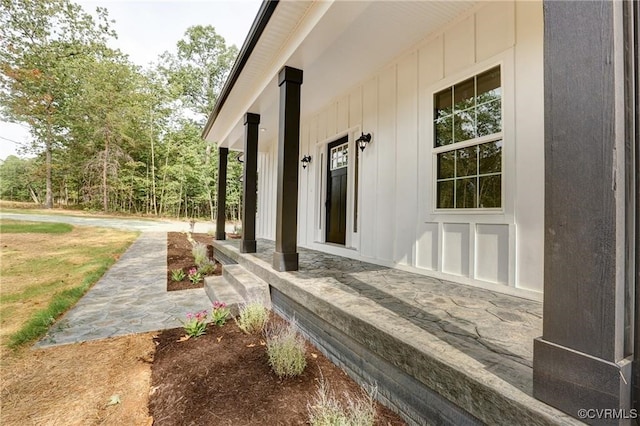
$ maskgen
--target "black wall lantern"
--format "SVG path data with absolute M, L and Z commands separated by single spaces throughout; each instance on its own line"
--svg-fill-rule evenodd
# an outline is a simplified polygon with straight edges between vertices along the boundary
M 358 146 L 363 152 L 366 147 L 368 143 L 369 144 L 371 140 L 371 134 L 369 133 L 365 134 L 362 132 L 360 137 L 356 140 L 356 142 Z
M 302 163 L 303 169 L 306 169 L 307 165 L 312 162 L 312 157 L 308 155 L 304 155 L 301 161 Z

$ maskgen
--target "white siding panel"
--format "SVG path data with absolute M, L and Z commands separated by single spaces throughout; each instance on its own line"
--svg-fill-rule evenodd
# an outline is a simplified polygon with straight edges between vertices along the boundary
M 475 63 L 474 21 L 474 17 L 470 16 L 445 32 L 444 35 L 444 65 L 445 75 L 450 75 L 467 67 Z
M 442 260 L 443 264 L 442 268 L 443 272 L 455 275 L 469 276 L 469 243 L 470 237 L 468 224 L 457 224 L 445 223 L 443 226 L 443 258 Z
M 378 159 L 377 199 L 376 208 L 377 216 L 375 232 L 377 236 L 377 259 L 388 261 L 393 261 L 395 220 L 396 161 L 396 107 L 397 103 L 396 96 L 396 66 L 388 68 L 381 73 L 379 79 L 378 118 L 378 135 L 373 137 L 371 144 L 377 145 Z
M 373 135 L 372 142 L 361 154 L 361 190 L 362 194 L 360 210 L 361 254 L 366 257 L 372 258 L 376 257 L 377 231 L 376 225 L 377 221 L 377 172 L 378 144 L 378 82 L 375 78 L 366 82 L 363 88 L 363 94 L 362 111 L 363 115 L 362 130 Z
M 348 127 L 354 127 L 362 125 L 362 87 L 358 87 L 357 89 L 352 92 L 349 96 L 349 122 Z
M 327 110 L 327 126 L 326 137 L 329 138 L 333 137 L 337 131 L 337 110 L 338 110 L 336 102 L 332 102 Z
M 338 100 L 337 107 L 337 122 L 336 133 L 341 133 L 345 131 L 349 128 L 349 96 L 345 96 Z
M 437 270 L 438 248 L 438 223 L 422 223 L 419 227 L 416 255 L 416 266 L 420 268 L 431 270 Z
M 320 190 L 320 184 L 318 181 L 318 171 L 321 166 L 321 159 L 316 149 L 318 140 L 317 135 L 318 121 L 316 116 L 309 120 L 309 152 L 312 157 L 312 162 L 309 168 L 309 181 L 310 181 L 307 210 L 307 227 L 306 231 L 308 244 L 316 241 L 316 232 L 320 218 L 318 194 Z
M 509 256 L 509 225 L 478 224 L 476 227 L 475 250 L 476 255 L 475 262 L 475 278 L 480 280 L 495 283 L 508 284 Z
M 426 88 L 440 80 L 444 77 L 444 55 L 443 36 L 440 34 L 419 50 L 419 58 L 420 84 L 421 88 Z
M 320 112 L 318 116 L 317 135 L 319 141 L 323 141 L 327 139 L 328 138 L 327 127 L 327 116 L 328 110 L 322 110 L 324 111 Z
M 514 13 L 515 5 L 511 2 L 497 2 L 495 3 L 489 3 L 478 11 L 476 15 L 476 60 L 481 61 L 486 59 L 511 47 L 515 44 L 515 30 Z
M 543 291 L 544 218 L 544 115 L 543 78 L 543 12 L 541 3 L 517 2 L 516 9 L 517 46 L 515 53 L 515 113 L 517 120 L 515 136 L 516 148 L 515 210 L 516 214 L 516 269 L 515 280 L 518 287 L 539 292 Z
M 302 167 L 302 163 L 299 161 L 299 166 L 298 211 L 298 229 L 297 236 L 299 245 L 305 245 L 307 242 L 306 234 L 307 224 L 307 216 L 306 212 L 308 208 L 309 200 L 309 191 L 310 181 L 309 176 L 310 168 L 308 164 L 306 169 Z M 304 123 L 301 127 L 300 140 L 300 155 L 301 159 L 304 155 L 309 155 L 309 125 Z
M 417 53 L 414 52 L 406 57 L 397 67 L 397 96 L 396 177 L 395 206 L 397 206 L 395 213 L 395 246 L 394 261 L 406 265 L 414 265 L 414 251 L 416 243 L 416 232 L 418 201 L 418 190 L 417 185 L 418 175 L 418 92 Z

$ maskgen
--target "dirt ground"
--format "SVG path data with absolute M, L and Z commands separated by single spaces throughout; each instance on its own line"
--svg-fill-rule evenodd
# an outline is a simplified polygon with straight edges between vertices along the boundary
M 192 246 L 185 233 L 175 232 L 168 232 L 167 237 L 167 291 L 174 291 L 197 288 L 203 288 L 204 282 L 202 281 L 197 284 L 192 283 L 187 276 L 189 269 L 196 267 L 193 256 L 191 252 Z M 198 242 L 207 245 L 212 255 L 212 249 L 211 242 L 213 238 L 207 234 L 201 233 L 193 233 L 192 238 Z M 184 279 L 180 281 L 172 281 L 172 270 L 181 269 L 186 273 Z M 220 275 L 223 271 L 220 263 L 216 261 L 216 268 L 212 275 Z
M 345 389 L 357 396 L 362 391 L 350 378 L 313 347 L 308 346 L 306 370 L 299 378 L 281 380 L 270 370 L 262 338 L 242 334 L 232 320 L 222 328 L 209 325 L 207 334 L 199 338 L 179 341 L 184 334 L 181 328 L 154 334 L 141 334 L 39 350 L 25 349 L 7 355 L 2 361 L 0 392 L 0 425 L 101 425 L 105 424 L 140 425 L 177 425 L 190 424 L 233 425 L 306 425 L 307 404 L 315 393 L 319 379 L 323 377 L 338 397 L 343 397 Z M 400 425 L 405 423 L 386 408 L 378 406 L 378 425 Z M 176 265 L 168 263 L 168 270 Z

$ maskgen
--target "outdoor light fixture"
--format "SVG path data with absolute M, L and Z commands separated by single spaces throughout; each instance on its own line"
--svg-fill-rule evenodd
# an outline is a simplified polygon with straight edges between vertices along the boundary
M 367 145 L 371 140 L 371 134 L 369 133 L 365 134 L 362 132 L 360 137 L 355 141 L 358 145 L 358 146 L 363 152 Z
M 312 157 L 309 155 L 304 155 L 301 161 L 302 163 L 303 169 L 306 169 L 307 165 L 312 162 Z

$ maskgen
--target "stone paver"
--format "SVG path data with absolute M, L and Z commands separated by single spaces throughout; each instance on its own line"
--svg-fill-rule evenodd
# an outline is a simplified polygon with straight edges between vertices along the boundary
M 43 347 L 65 344 L 178 327 L 187 313 L 210 308 L 210 302 L 203 289 L 196 289 L 170 292 L 166 292 L 166 272 L 167 238 L 165 232 L 144 232 L 102 278 L 91 288 L 87 294 L 52 327 L 49 332 L 35 347 Z

